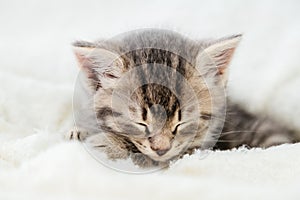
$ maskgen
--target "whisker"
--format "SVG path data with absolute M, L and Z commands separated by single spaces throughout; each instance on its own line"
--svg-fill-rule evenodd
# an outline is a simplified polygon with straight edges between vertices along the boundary
M 240 142 L 243 140 L 241 139 L 239 140 L 205 140 L 205 142 L 218 142 L 225 143 L 236 142 Z
M 258 133 L 255 131 L 229 131 L 227 132 L 221 133 L 221 137 L 224 136 L 236 133 Z

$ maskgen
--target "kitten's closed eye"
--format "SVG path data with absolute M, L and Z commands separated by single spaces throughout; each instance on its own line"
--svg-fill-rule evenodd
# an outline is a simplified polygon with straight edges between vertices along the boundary
M 175 136 L 178 130 L 179 126 L 183 125 L 185 123 L 178 123 L 175 127 L 172 132 L 173 136 L 174 134 Z
M 148 128 L 148 125 L 144 123 L 140 122 L 136 122 L 136 124 L 144 128 L 146 133 L 146 135 L 150 135 L 150 132 Z

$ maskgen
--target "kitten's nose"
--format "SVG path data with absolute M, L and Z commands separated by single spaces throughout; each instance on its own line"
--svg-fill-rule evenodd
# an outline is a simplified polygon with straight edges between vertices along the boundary
M 165 154 L 169 151 L 169 147 L 168 149 L 158 149 L 151 147 L 152 150 L 156 152 L 157 155 L 161 156 Z
M 167 136 L 162 135 L 158 135 L 153 137 L 148 138 L 149 140 L 151 149 L 156 152 L 157 155 L 161 156 L 165 154 L 169 151 L 171 147 L 170 140 Z
M 167 154 L 165 153 L 170 149 L 165 149 L 167 150 L 157 150 L 156 153 L 157 154 L 160 156 L 165 155 L 163 154 Z

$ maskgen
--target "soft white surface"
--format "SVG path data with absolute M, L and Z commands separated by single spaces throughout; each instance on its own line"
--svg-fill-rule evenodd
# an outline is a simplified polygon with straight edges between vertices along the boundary
M 84 199 L 246 199 L 300 199 L 300 144 L 284 145 L 266 150 L 255 149 L 251 150 L 242 149 L 223 152 L 208 152 L 208 156 L 202 158 L 201 153 L 180 160 L 167 171 L 144 175 L 132 175 L 119 173 L 102 166 L 92 158 L 79 143 L 63 141 L 62 135 L 72 125 L 72 112 L 71 107 L 73 86 L 77 72 L 76 64 L 69 44 L 76 39 L 94 40 L 100 37 L 108 37 L 131 29 L 150 27 L 172 28 L 194 38 L 215 37 L 237 33 L 244 33 L 244 37 L 231 65 L 230 84 L 230 94 L 235 100 L 244 103 L 252 112 L 266 112 L 287 124 L 300 130 L 299 118 L 300 114 L 300 59 L 299 55 L 300 47 L 300 1 L 163 1 L 83 1 L 32 1 L 0 1 L 0 142 L 0 199 Z

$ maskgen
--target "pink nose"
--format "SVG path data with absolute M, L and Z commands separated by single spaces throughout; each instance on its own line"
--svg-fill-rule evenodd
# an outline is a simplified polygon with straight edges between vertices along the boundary
M 161 156 L 165 154 L 169 151 L 169 148 L 165 149 L 162 149 L 156 148 L 152 146 L 151 145 L 151 149 L 156 152 L 157 155 Z
M 156 136 L 147 138 L 149 139 L 151 149 L 156 152 L 157 155 L 161 156 L 167 153 L 170 150 L 170 146 L 171 147 L 169 138 L 163 135 L 158 135 Z

